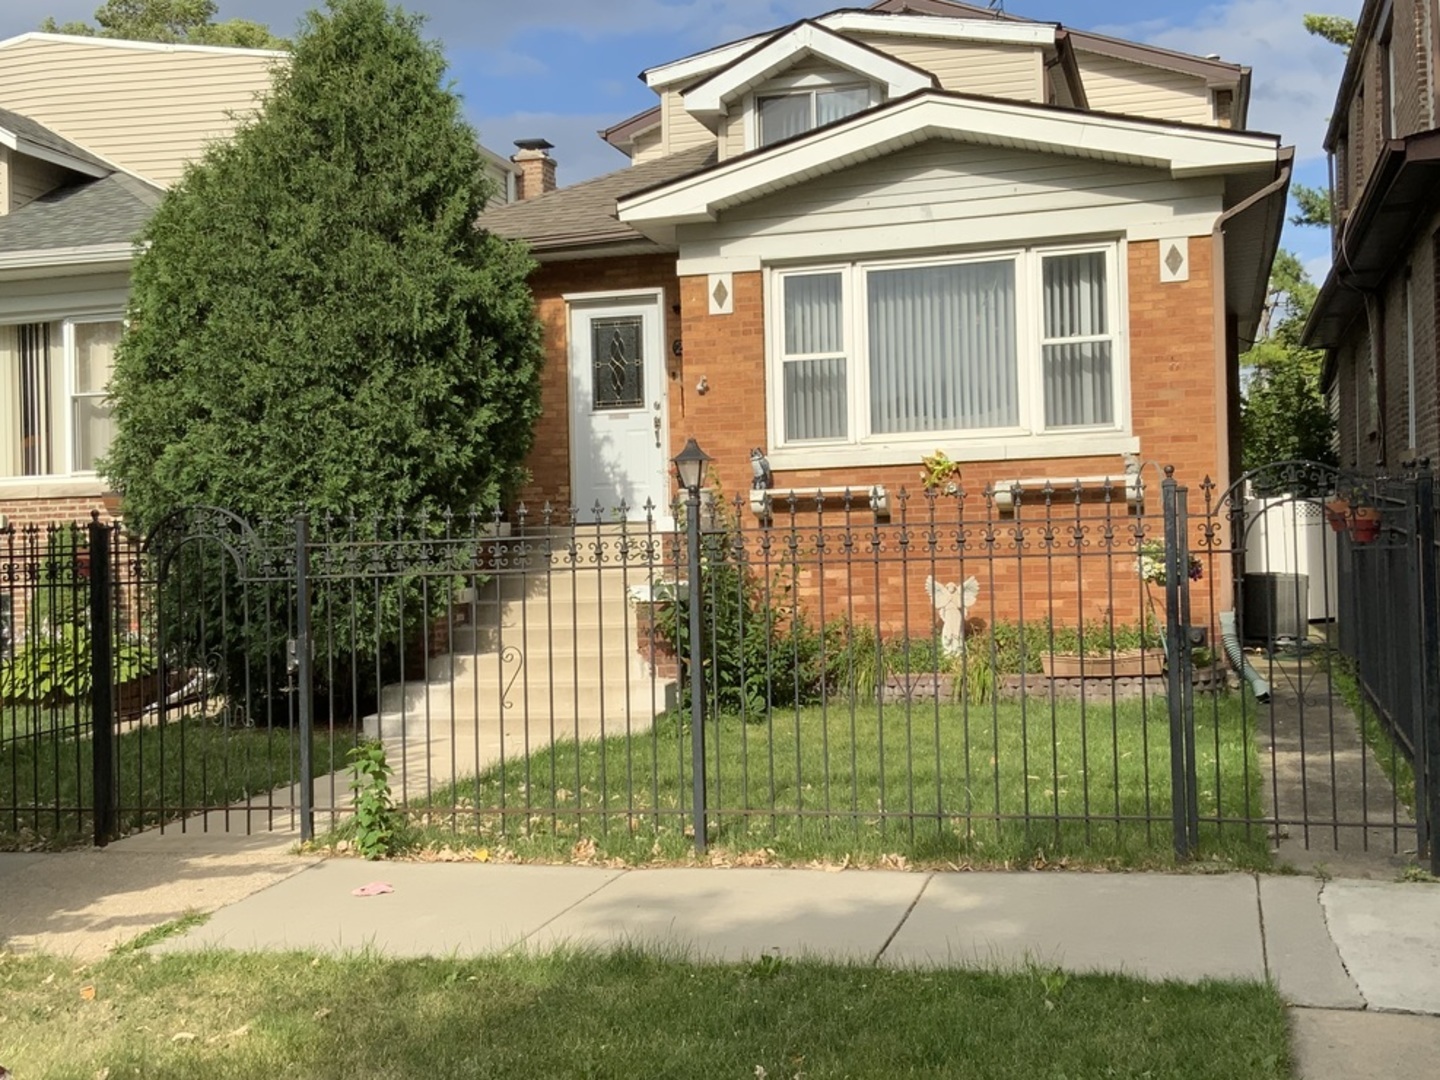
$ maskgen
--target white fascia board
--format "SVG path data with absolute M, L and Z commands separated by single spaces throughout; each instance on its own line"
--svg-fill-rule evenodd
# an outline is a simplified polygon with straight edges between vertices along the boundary
M 33 142 L 5 128 L 0 127 L 0 145 L 30 157 L 45 161 L 96 178 L 102 178 L 109 175 L 113 171 L 63 152 Z
M 82 45 L 145 51 L 205 53 L 257 57 L 286 58 L 290 55 L 287 51 L 243 48 L 230 46 L 213 46 L 139 41 L 33 31 L 0 40 L 0 50 L 31 41 L 51 42 L 61 44 Z
M 840 67 L 859 73 L 871 81 L 886 85 L 891 99 L 935 86 L 934 77 L 813 23 L 803 23 L 717 73 L 684 95 L 685 109 L 699 119 L 723 117 L 735 99 L 782 71 L 806 55 L 819 56 Z
M 934 92 L 921 94 L 818 131 L 811 135 L 619 202 L 619 219 L 629 224 L 694 223 L 714 219 L 723 210 L 933 137 L 1165 169 L 1178 178 L 1275 167 L 1279 150 L 1276 139 L 1219 129 L 1175 129 L 1122 119 L 989 100 L 955 97 Z
M 45 269 L 60 266 L 97 266 L 131 262 L 137 251 L 136 245 L 129 242 L 78 247 L 43 249 L 0 253 L 0 270 L 14 270 Z
M 957 19 L 941 16 L 908 15 L 891 15 L 860 11 L 840 11 L 816 19 L 819 24 L 838 32 L 859 32 L 987 43 L 1054 47 L 1058 28 L 1054 24 L 1009 22 L 975 19 Z
M 655 88 L 669 86 L 679 82 L 691 81 L 729 65 L 772 35 L 766 34 L 743 39 L 699 54 L 646 70 L 641 74 L 648 87 Z

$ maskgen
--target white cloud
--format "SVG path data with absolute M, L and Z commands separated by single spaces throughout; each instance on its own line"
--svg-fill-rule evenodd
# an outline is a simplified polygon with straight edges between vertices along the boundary
M 1323 155 L 1322 142 L 1344 66 L 1345 56 L 1338 47 L 1304 32 L 1302 15 L 1316 9 L 1352 17 L 1358 14 L 1361 0 L 1229 0 L 1206 7 L 1191 18 L 1190 25 L 1176 25 L 1175 19 L 1159 19 L 1131 25 L 1095 28 L 1101 32 L 1200 55 L 1215 54 L 1253 68 L 1250 127 L 1282 135 L 1287 143 L 1294 144 L 1301 161 Z

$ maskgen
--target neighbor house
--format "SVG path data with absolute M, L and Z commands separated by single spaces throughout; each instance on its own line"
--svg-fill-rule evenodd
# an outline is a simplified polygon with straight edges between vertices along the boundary
M 105 511 L 105 485 L 94 469 L 111 438 L 112 423 L 105 391 L 126 308 L 134 239 L 188 163 L 199 159 L 209 141 L 226 138 L 269 90 L 273 65 L 284 61 L 285 53 L 243 49 L 170 45 L 33 33 L 0 42 L 0 524 L 82 520 L 93 510 Z M 485 150 L 502 198 L 516 198 L 519 167 Z
M 482 216 L 483 227 L 528 241 L 541 265 L 532 282 L 546 334 L 544 408 L 524 501 L 611 517 L 622 504 L 632 520 L 671 521 L 670 459 L 692 435 L 715 460 L 714 473 L 727 497 L 750 490 L 754 450 L 766 459 L 782 504 L 813 514 L 818 495 L 834 516 L 848 487 L 860 514 L 897 515 L 900 489 L 917 489 L 921 458 L 939 449 L 958 462 L 977 514 L 987 489 L 1005 514 L 1016 482 L 1033 490 L 1047 481 L 1125 514 L 1141 499 L 1141 474 L 1157 500 L 1162 465 L 1195 488 L 1208 476 L 1224 485 L 1238 471 L 1238 355 L 1253 340 L 1283 219 L 1292 155 L 1275 136 L 1247 130 L 1250 69 L 944 0 L 883 0 L 864 10 L 843 9 L 657 65 L 642 73 L 658 104 L 601 133 L 633 163 L 606 176 L 536 195 Z M 544 176 L 548 145 L 524 148 L 521 166 Z M 757 516 L 774 509 L 763 497 L 742 496 Z
M 1440 396 L 1437 392 L 1436 330 L 1440 314 L 1440 131 L 1437 126 L 1440 86 L 1434 68 L 1440 52 L 1440 23 L 1431 0 L 1367 0 L 1359 17 L 1325 142 L 1331 165 L 1333 263 L 1305 331 L 1305 343 L 1328 350 L 1323 378 L 1336 420 L 1336 447 L 1342 466 L 1364 470 L 1391 469 L 1418 457 L 1440 462 Z

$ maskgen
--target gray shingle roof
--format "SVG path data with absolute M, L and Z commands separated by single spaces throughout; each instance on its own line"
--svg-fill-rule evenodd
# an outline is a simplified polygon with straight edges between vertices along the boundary
M 116 173 L 101 179 L 79 183 L 55 190 L 0 218 L 0 253 L 124 243 L 134 239 L 149 219 L 163 196 L 163 191 L 127 174 Z
M 113 171 L 114 167 L 81 146 L 68 140 L 31 118 L 4 108 L 0 108 L 0 129 L 4 129 L 23 139 L 50 150 L 62 153 L 108 171 Z
M 588 180 L 537 197 L 484 212 L 477 221 L 480 226 L 500 236 L 525 240 L 536 250 L 630 241 L 644 241 L 643 235 L 616 219 L 616 201 L 634 192 L 675 180 L 714 163 L 716 156 L 714 145 L 704 145 Z

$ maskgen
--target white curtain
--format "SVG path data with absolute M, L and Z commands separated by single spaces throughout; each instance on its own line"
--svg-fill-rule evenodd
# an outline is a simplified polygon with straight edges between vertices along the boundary
M 811 105 L 811 95 L 803 93 L 763 97 L 758 100 L 760 145 L 767 146 L 810 130 L 812 126 Z
M 108 450 L 114 434 L 113 410 L 105 393 L 113 372 L 114 355 L 124 328 L 120 321 L 74 323 L 75 367 L 75 392 L 73 407 L 75 454 L 74 471 L 92 471 L 99 458 Z
M 784 387 L 785 439 L 789 442 L 846 438 L 848 429 L 847 361 L 844 354 L 843 286 L 840 273 L 786 276 L 784 280 Z
M 18 346 L 18 327 L 0 325 L 0 477 L 11 477 L 21 475 L 21 444 L 20 369 Z
M 1109 335 L 1106 266 L 1106 257 L 1103 251 L 1048 257 L 1043 260 L 1044 336 L 1050 343 L 1043 348 L 1046 428 L 1091 426 L 1113 423 L 1113 341 L 1103 339 Z M 1068 338 L 1089 340 L 1055 341 Z
M 872 271 L 867 275 L 868 291 L 871 427 L 875 434 L 981 429 L 1017 426 L 1019 419 L 1015 300 L 1016 270 L 1013 260 Z
M 816 125 L 819 126 L 839 120 L 864 110 L 870 103 L 870 92 L 868 88 L 862 87 L 827 91 L 821 91 L 816 93 Z

